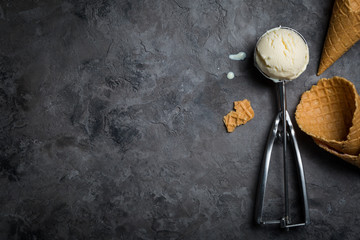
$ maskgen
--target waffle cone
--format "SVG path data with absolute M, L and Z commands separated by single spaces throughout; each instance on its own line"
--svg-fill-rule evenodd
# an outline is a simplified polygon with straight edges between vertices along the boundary
M 335 150 L 341 153 L 353 155 L 359 155 L 360 151 L 360 98 L 354 85 L 349 81 L 344 78 L 338 77 L 334 77 L 329 79 L 320 79 L 317 85 L 313 86 L 310 90 L 303 93 L 300 102 L 296 108 L 295 117 L 299 126 L 304 132 L 313 137 L 314 140 L 322 142 L 330 148 Z
M 338 157 L 344 160 L 349 163 L 354 165 L 360 168 L 360 155 L 352 155 L 339 152 L 333 149 L 324 143 L 324 142 L 317 140 L 314 139 L 315 143 L 320 147 L 332 154 L 333 154 Z
M 320 62 L 317 75 L 320 75 L 355 44 L 360 38 L 360 0 L 335 0 L 326 38 L 324 44 Z

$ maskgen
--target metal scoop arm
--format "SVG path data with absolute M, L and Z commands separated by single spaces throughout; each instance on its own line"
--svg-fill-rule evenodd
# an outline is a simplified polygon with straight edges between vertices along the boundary
M 280 114 L 279 112 L 274 121 L 270 132 L 268 138 L 266 147 L 263 158 L 260 175 L 257 195 L 255 207 L 255 219 L 258 224 L 280 224 L 280 220 L 277 220 L 263 221 L 262 217 L 264 204 L 265 194 L 266 190 L 266 186 L 268 175 L 272 151 L 279 125 L 281 117 L 281 112 Z
M 298 174 L 298 176 L 300 180 L 300 186 L 302 195 L 303 205 L 304 216 L 305 220 L 303 224 L 301 225 L 307 225 L 310 223 L 310 219 L 308 201 L 306 186 L 306 182 L 305 179 L 303 166 L 299 148 L 298 145 L 295 135 L 295 131 L 288 112 L 286 110 L 286 119 L 290 132 L 290 139 L 292 144 L 291 144 L 295 153 L 296 157 L 296 163 Z M 296 224 L 291 224 L 294 225 Z

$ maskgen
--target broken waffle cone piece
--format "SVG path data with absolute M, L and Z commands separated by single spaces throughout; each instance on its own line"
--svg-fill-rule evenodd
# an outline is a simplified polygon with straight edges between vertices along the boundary
M 241 101 L 235 101 L 234 103 L 234 107 L 235 111 L 230 111 L 225 117 L 224 115 L 223 121 L 226 127 L 228 132 L 233 132 L 237 126 L 238 126 L 242 125 L 246 123 L 254 117 L 254 112 L 252 108 L 249 100 L 245 99 Z
M 244 124 L 244 120 L 240 117 L 240 114 L 234 111 L 230 111 L 226 116 L 225 115 L 223 120 L 226 126 L 228 132 L 233 132 L 237 126 Z
M 328 28 L 327 35 L 324 44 L 320 62 L 317 75 L 320 75 L 346 52 L 360 39 L 360 0 L 335 0 L 333 8 L 332 14 Z
M 360 154 L 358 155 L 352 155 L 339 152 L 326 145 L 325 143 L 318 140 L 314 140 L 317 145 L 330 153 L 344 160 L 349 163 L 354 165 L 360 168 Z
M 329 79 L 324 78 L 319 80 L 318 84 L 314 86 L 303 94 L 295 112 L 295 118 L 302 131 L 313 137 L 314 140 L 322 142 L 335 151 L 346 154 L 355 155 L 359 155 L 360 151 L 360 98 L 354 85 L 349 81 L 344 78 L 338 77 L 334 77 Z

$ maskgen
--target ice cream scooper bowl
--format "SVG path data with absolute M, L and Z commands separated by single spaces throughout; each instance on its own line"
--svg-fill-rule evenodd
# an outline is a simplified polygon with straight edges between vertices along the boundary
M 267 78 L 275 82 L 278 98 L 279 113 L 276 116 L 269 134 L 264 154 L 260 172 L 255 210 L 255 219 L 257 223 L 261 225 L 274 224 L 279 224 L 281 228 L 285 228 L 288 230 L 292 227 L 304 226 L 310 223 L 309 211 L 304 172 L 300 153 L 294 130 L 286 104 L 286 83 L 297 78 L 306 68 L 309 60 L 309 54 L 307 42 L 302 35 L 293 29 L 285 27 L 280 27 L 271 29 L 261 36 L 256 45 L 254 53 L 254 60 L 256 68 Z M 265 220 L 263 216 L 266 186 L 273 147 L 276 140 L 282 141 L 283 168 L 284 178 L 284 210 L 283 217 L 278 219 Z M 304 221 L 297 223 L 292 223 L 290 216 L 289 191 L 288 182 L 289 179 L 287 155 L 287 143 L 289 139 L 294 153 L 296 169 L 298 174 L 298 181 L 300 186 L 302 207 Z

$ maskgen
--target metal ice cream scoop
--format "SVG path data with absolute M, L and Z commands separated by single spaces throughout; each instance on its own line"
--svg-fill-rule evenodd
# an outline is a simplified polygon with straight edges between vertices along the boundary
M 281 228 L 285 228 L 288 229 L 292 227 L 303 226 L 309 224 L 310 220 L 308 203 L 305 179 L 303 166 L 300 153 L 293 126 L 288 111 L 287 113 L 286 96 L 286 90 L 285 85 L 288 80 L 284 79 L 274 79 L 274 77 L 270 77 L 265 74 L 258 65 L 255 56 L 260 39 L 260 37 L 256 45 L 254 56 L 255 65 L 262 74 L 267 78 L 275 82 L 277 91 L 279 111 L 276 116 L 269 134 L 266 147 L 263 158 L 259 179 L 257 195 L 255 207 L 255 219 L 257 223 L 262 225 L 271 224 L 279 224 Z M 266 220 L 263 216 L 266 187 L 270 163 L 273 147 L 276 140 L 282 140 L 282 145 L 284 181 L 284 211 L 283 216 L 279 219 L 275 219 Z M 299 182 L 301 191 L 301 195 L 303 206 L 302 210 L 303 212 L 304 220 L 298 223 L 292 223 L 290 217 L 289 190 L 288 184 L 289 176 L 288 171 L 287 148 L 287 143 L 289 139 L 295 156 L 295 164 L 297 169 Z M 290 28 L 280 27 L 292 31 L 299 35 L 304 41 L 307 46 L 307 43 L 301 34 Z M 282 127 L 280 124 L 282 121 Z

